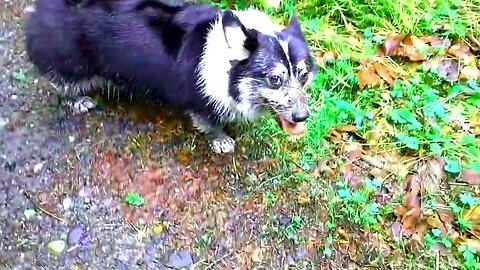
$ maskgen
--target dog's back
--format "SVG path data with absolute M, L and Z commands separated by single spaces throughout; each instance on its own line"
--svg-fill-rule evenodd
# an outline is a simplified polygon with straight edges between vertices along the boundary
M 65 82 L 73 82 L 90 77 L 93 73 L 89 60 L 90 45 L 84 34 L 82 18 L 76 15 L 76 11 L 64 0 L 37 0 L 36 4 L 27 8 L 24 26 L 25 47 L 28 56 L 42 74 L 49 74 L 53 79 Z
M 180 26 L 176 28 L 168 23 L 168 18 L 173 21 L 173 16 L 166 14 L 163 18 L 161 14 L 154 18 L 149 18 L 140 0 L 123 0 L 113 1 L 105 0 L 89 1 L 88 7 L 84 8 L 64 0 L 37 0 L 36 4 L 27 11 L 24 28 L 26 50 L 30 59 L 42 74 L 48 75 L 57 82 L 75 83 L 91 79 L 95 75 L 111 81 L 119 85 L 127 85 L 131 89 L 138 92 L 161 89 L 156 92 L 160 97 L 164 93 L 174 92 L 182 87 L 175 66 L 175 56 L 181 46 L 182 39 L 184 34 Z M 163 23 L 162 27 L 151 25 L 159 22 Z M 161 38 L 168 35 L 173 35 L 168 39 Z

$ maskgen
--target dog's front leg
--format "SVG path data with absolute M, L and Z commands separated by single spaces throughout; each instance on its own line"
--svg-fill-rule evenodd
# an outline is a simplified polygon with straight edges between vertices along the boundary
M 88 112 L 96 107 L 96 105 L 92 99 L 92 98 L 87 95 L 91 93 L 96 89 L 102 89 L 103 91 L 108 93 L 108 97 L 110 100 L 110 96 L 114 97 L 118 91 L 110 82 L 102 78 L 96 76 L 88 80 L 83 80 L 72 83 L 61 82 L 61 80 L 52 80 L 51 85 L 59 92 L 64 94 L 65 101 L 63 104 L 68 112 L 74 114 L 83 114 Z
M 234 152 L 235 148 L 235 140 L 229 136 L 224 132 L 223 127 L 214 124 L 208 119 L 199 115 L 194 113 L 189 113 L 192 120 L 193 124 L 197 129 L 211 137 L 211 147 L 213 151 L 218 154 L 223 153 L 230 153 Z

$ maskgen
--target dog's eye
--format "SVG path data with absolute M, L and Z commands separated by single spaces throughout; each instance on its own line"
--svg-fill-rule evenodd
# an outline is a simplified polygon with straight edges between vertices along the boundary
M 273 75 L 269 77 L 269 82 L 273 87 L 278 88 L 281 86 L 282 82 L 282 80 L 280 76 L 276 75 Z

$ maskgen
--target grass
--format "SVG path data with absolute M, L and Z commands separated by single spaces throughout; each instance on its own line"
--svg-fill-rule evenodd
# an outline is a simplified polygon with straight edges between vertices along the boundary
M 390 227 L 386 226 L 395 220 L 393 207 L 402 203 L 403 193 L 398 191 L 387 204 L 378 204 L 375 199 L 376 192 L 388 185 L 401 185 L 405 175 L 396 177 L 369 177 L 366 171 L 360 187 L 352 188 L 340 173 L 327 182 L 325 175 L 316 176 L 311 173 L 321 161 L 329 160 L 339 166 L 345 162 L 341 155 L 332 159 L 333 154 L 350 142 L 358 142 L 373 155 L 388 152 L 397 152 L 404 156 L 414 157 L 417 162 L 436 156 L 442 157 L 447 161 L 443 168 L 450 178 L 455 178 L 464 167 L 480 172 L 480 144 L 477 133 L 467 130 L 466 123 L 480 120 L 480 83 L 474 79 L 450 82 L 440 76 L 438 70 L 426 68 L 395 57 L 378 57 L 375 49 L 392 33 L 411 34 L 417 36 L 433 36 L 474 44 L 480 34 L 480 2 L 473 0 L 406 0 L 402 1 L 382 0 L 304 0 L 296 1 L 284 0 L 277 9 L 261 1 L 236 1 L 234 5 L 226 1 L 213 1 L 223 7 L 242 8 L 253 5 L 267 12 L 276 21 L 286 23 L 293 12 L 298 14 L 307 38 L 314 54 L 318 56 L 331 51 L 338 53 L 338 58 L 326 62 L 321 68 L 308 92 L 313 112 L 307 125 L 308 133 L 300 138 L 292 138 L 282 134 L 274 120 L 266 118 L 249 133 L 250 155 L 254 157 L 266 154 L 282 161 L 277 170 L 270 173 L 280 180 L 263 187 L 264 201 L 267 206 L 275 205 L 279 198 L 275 191 L 286 187 L 297 194 L 301 185 L 308 186 L 306 194 L 315 200 L 315 207 L 325 207 L 328 211 L 328 221 L 320 221 L 299 210 L 303 206 L 298 202 L 291 202 L 295 220 L 289 228 L 278 229 L 278 225 L 267 223 L 265 230 L 276 235 L 283 233 L 290 238 L 302 233 L 302 227 L 325 225 L 327 233 L 318 249 L 325 257 L 334 259 L 333 245 L 339 237 L 338 224 L 343 224 L 352 231 L 365 230 L 378 234 L 384 239 L 388 238 Z M 449 237 L 440 233 L 439 229 L 432 228 L 423 236 L 423 252 L 438 243 L 451 250 L 463 269 L 478 269 L 480 262 L 478 251 L 461 243 L 453 243 Z M 442 191 L 453 212 L 460 231 L 470 231 L 473 225 L 464 219 L 464 210 L 479 207 L 478 188 L 463 187 Z M 399 75 L 392 85 L 381 84 L 373 87 L 359 88 L 358 70 L 365 61 L 379 61 Z M 402 240 L 388 242 L 396 250 L 401 251 L 405 268 L 414 269 L 434 269 L 438 259 L 428 252 L 423 254 L 423 260 L 418 261 L 413 250 Z M 328 136 L 333 129 L 342 125 L 354 125 L 357 138 L 350 133 L 346 141 L 329 141 Z M 425 204 L 436 210 L 435 194 L 430 197 L 425 195 Z M 448 262 L 443 260 L 438 269 L 447 269 Z M 374 128 L 379 128 L 383 133 L 374 137 Z M 435 52 L 427 57 L 428 61 L 438 56 Z

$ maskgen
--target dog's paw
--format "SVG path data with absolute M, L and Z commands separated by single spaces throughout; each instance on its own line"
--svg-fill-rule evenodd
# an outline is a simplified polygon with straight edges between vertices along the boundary
M 232 138 L 226 135 L 216 138 L 212 141 L 212 149 L 215 153 L 219 154 L 224 153 L 230 153 L 234 152 L 235 148 L 235 140 Z
M 90 97 L 86 96 L 82 96 L 72 101 L 68 104 L 71 108 L 72 112 L 74 115 L 78 114 L 82 114 L 86 113 L 92 109 L 96 106 L 92 99 Z

